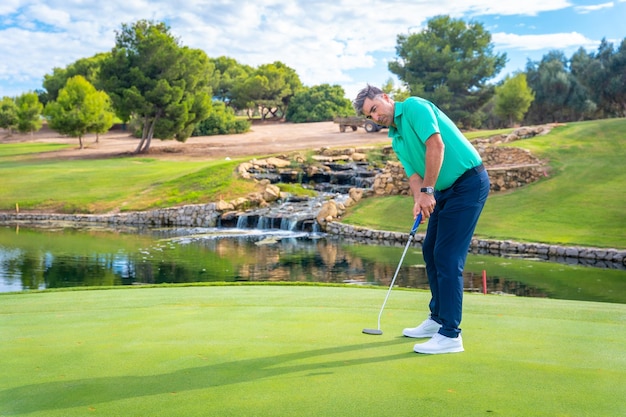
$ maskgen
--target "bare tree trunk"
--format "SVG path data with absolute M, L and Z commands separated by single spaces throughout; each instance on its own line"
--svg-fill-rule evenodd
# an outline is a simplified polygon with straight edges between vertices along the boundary
M 147 140 L 142 151 L 142 153 L 148 153 L 154 133 L 154 128 L 157 120 L 156 116 L 152 123 L 148 134 Z
M 84 148 L 82 138 L 83 137 L 79 135 L 78 137 L 80 148 L 81 149 L 83 149 Z
M 145 142 L 147 137 L 148 132 L 149 120 L 146 116 L 144 120 L 142 132 L 142 137 L 137 147 L 134 152 L 134 154 L 136 154 L 140 153 Z
M 133 153 L 136 154 L 140 153 L 142 148 L 145 141 L 145 137 L 144 139 L 143 136 L 139 143 L 137 147 Z
M 147 136 L 142 142 L 143 142 L 143 146 L 142 147 L 137 153 L 148 153 L 151 144 L 151 140 L 153 136 L 156 123 L 158 119 L 157 115 L 151 122 Z

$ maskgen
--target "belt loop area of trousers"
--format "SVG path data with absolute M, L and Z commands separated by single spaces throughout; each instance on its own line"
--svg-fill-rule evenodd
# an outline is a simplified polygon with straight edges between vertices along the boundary
M 475 167 L 469 169 L 462 174 L 453 184 L 450 188 L 456 185 L 466 179 L 475 175 L 479 174 L 485 170 L 484 164 L 481 163 L 481 164 Z

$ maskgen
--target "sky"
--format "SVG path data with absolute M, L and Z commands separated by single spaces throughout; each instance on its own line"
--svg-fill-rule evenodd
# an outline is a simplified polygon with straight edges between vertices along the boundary
M 388 63 L 396 58 L 397 35 L 421 32 L 429 19 L 439 15 L 481 23 L 491 35 L 495 53 L 507 53 L 507 66 L 493 79 L 494 83 L 518 71 L 523 71 L 528 60 L 538 61 L 551 50 L 560 50 L 568 58 L 581 47 L 590 53 L 595 52 L 601 40 L 606 39 L 617 47 L 626 36 L 626 0 L 522 0 L 385 0 L 182 0 L 0 0 L 0 96 L 14 97 L 26 92 L 41 89 L 44 75 L 51 74 L 55 67 L 63 68 L 79 59 L 110 51 L 115 43 L 115 34 L 124 22 L 130 24 L 142 19 L 166 23 L 182 45 L 204 50 L 210 58 L 225 56 L 254 67 L 279 60 L 296 71 L 305 86 L 324 84 L 341 85 L 350 99 L 367 83 L 380 86 L 391 78 L 398 88 L 400 83 L 388 69 Z

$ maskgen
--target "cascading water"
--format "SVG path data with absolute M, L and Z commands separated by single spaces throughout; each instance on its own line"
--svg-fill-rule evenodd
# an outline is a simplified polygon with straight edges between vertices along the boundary
M 320 229 L 316 217 L 325 201 L 332 199 L 339 203 L 343 203 L 348 198 L 348 194 L 351 188 L 372 189 L 375 177 L 381 170 L 372 167 L 366 162 L 348 162 L 344 163 L 326 162 L 323 169 L 308 170 L 304 165 L 301 169 L 280 170 L 275 168 L 258 168 L 248 171 L 256 180 L 268 180 L 272 183 L 297 183 L 318 192 L 318 196 L 309 198 L 291 197 L 274 203 L 268 207 L 253 209 L 238 213 L 228 213 L 228 217 L 219 218 L 219 226 L 225 228 L 293 231 L 299 232 L 319 233 Z
M 311 198 L 280 201 L 272 206 L 249 210 L 235 215 L 237 218 L 221 219 L 220 227 L 226 228 L 272 230 L 277 230 L 314 233 L 319 233 L 320 229 L 316 219 L 318 213 L 324 202 L 330 199 L 334 199 L 337 203 L 343 203 L 349 197 L 344 194 L 335 194 L 321 193 L 323 194 Z

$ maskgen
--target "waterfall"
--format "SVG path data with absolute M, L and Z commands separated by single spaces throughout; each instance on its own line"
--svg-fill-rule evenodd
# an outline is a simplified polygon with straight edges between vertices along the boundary
M 318 213 L 324 202 L 331 198 L 339 202 L 346 199 L 348 194 L 338 193 L 334 194 L 322 193 L 315 197 L 292 197 L 275 203 L 267 207 L 251 209 L 238 213 L 230 212 L 225 216 L 219 218 L 218 222 L 222 228 L 251 229 L 263 231 L 279 230 L 291 232 L 322 233 L 316 219 Z
M 236 227 L 238 229 L 244 229 L 248 228 L 248 216 L 244 215 L 238 217 Z
M 296 230 L 296 227 L 298 223 L 298 219 L 292 218 L 283 218 L 281 219 L 280 228 L 281 230 L 285 230 L 292 231 Z

